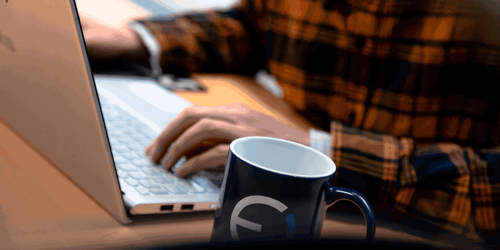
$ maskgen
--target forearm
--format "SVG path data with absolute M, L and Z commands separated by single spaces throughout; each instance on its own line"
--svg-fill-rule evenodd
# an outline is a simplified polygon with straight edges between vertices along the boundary
M 380 212 L 389 209 L 389 201 L 395 199 L 399 185 L 398 180 L 398 171 L 401 158 L 411 154 L 413 144 L 411 140 L 398 140 L 392 136 L 379 134 L 363 131 L 353 127 L 346 126 L 337 122 L 332 122 L 330 133 L 332 138 L 331 151 L 331 156 L 337 167 L 337 172 L 335 180 L 336 185 L 342 186 L 354 189 L 364 194 L 371 204 L 376 212 Z
M 220 72 L 239 69 L 244 65 L 251 65 L 256 68 L 262 68 L 264 63 L 264 51 L 260 44 L 260 34 L 255 29 L 255 25 L 249 22 L 248 15 L 253 15 L 255 11 L 250 7 L 251 1 L 226 12 L 212 10 L 201 13 L 181 15 L 167 19 L 147 19 L 134 21 L 131 26 L 137 33 L 148 50 L 151 57 L 149 62 L 155 71 L 155 64 L 163 71 L 167 71 L 171 67 L 182 68 L 188 72 Z
M 335 185 L 351 188 L 361 192 L 370 202 L 376 213 L 385 212 L 402 214 L 457 233 L 467 232 L 470 221 L 474 222 L 474 228 L 479 234 L 487 239 L 492 237 L 500 231 L 500 225 L 495 218 L 500 217 L 500 180 L 496 173 L 500 168 L 500 149 L 484 150 L 479 154 L 470 148 L 464 148 L 452 143 L 441 143 L 415 148 L 412 139 L 397 139 L 392 136 L 373 133 L 346 126 L 333 121 L 331 125 L 332 147 L 331 156 L 337 167 Z
M 148 67 L 151 65 L 150 62 L 150 54 L 147 48 L 142 40 L 140 35 L 135 31 L 134 32 L 134 36 L 135 36 L 133 45 L 129 50 L 125 51 L 123 51 L 121 58 L 125 59 L 131 62 L 142 65 Z

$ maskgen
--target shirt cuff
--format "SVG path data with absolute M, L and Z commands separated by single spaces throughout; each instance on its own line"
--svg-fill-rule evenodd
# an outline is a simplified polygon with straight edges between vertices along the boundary
M 132 21 L 127 25 L 138 34 L 149 53 L 150 57 L 150 65 L 152 72 L 152 77 L 158 80 L 162 74 L 162 70 L 160 64 L 161 48 L 156 38 L 145 26 L 145 25 L 140 22 L 136 21 Z
M 330 157 L 331 153 L 331 148 L 332 136 L 328 133 L 326 132 L 313 129 L 310 129 L 310 147 L 319 151 L 326 155 L 326 156 Z

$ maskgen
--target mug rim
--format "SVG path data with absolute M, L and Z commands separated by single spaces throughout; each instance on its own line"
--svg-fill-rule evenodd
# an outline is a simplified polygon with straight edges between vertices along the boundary
M 321 152 L 311 147 L 295 142 L 288 140 L 273 137 L 259 136 L 246 136 L 248 137 L 243 137 L 233 140 L 230 144 L 230 152 L 232 153 L 241 160 L 252 166 L 255 166 L 263 170 L 275 173 L 292 177 L 314 179 L 328 177 L 333 175 L 336 171 L 336 166 L 332 159 L 327 156 Z M 234 147 L 237 143 L 241 143 L 243 141 L 252 140 L 256 139 L 261 139 L 278 141 L 295 145 L 301 147 L 305 149 L 313 152 L 324 158 L 328 162 L 331 167 L 331 170 L 324 174 L 318 175 L 309 175 L 293 174 L 280 171 L 268 168 L 255 163 L 248 160 L 243 157 L 235 151 Z

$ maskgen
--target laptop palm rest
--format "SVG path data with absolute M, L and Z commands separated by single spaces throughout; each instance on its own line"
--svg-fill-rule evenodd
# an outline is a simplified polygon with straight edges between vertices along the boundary
M 119 77 L 115 76 L 95 75 L 95 80 L 99 95 L 104 96 L 120 106 L 145 123 L 151 126 L 157 136 L 183 109 L 191 106 L 191 103 L 158 85 L 153 81 L 147 78 L 133 77 Z

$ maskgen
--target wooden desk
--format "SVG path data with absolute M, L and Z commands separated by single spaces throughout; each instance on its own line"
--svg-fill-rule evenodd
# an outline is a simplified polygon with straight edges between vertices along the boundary
M 191 215 L 170 215 L 159 219 L 138 221 L 126 226 L 119 223 L 82 191 L 78 188 L 45 159 L 33 149 L 6 125 L 0 122 L 0 249 L 50 249 L 73 248 L 118 248 L 162 244 L 173 245 L 199 241 L 208 242 L 213 224 L 213 213 L 202 213 Z M 209 98 L 208 94 L 178 93 L 195 104 L 218 105 L 239 101 L 275 116 L 280 111 L 286 111 L 287 107 L 267 93 L 263 92 L 264 99 L 253 99 L 255 94 L 264 90 L 250 80 L 238 77 L 208 76 L 196 76 L 197 79 L 214 90 L 212 97 L 225 93 L 226 98 Z M 323 236 L 337 235 L 364 238 L 365 226 L 336 221 L 327 217 L 323 230 Z M 423 239 L 388 228 L 378 227 L 376 231 L 376 239 L 397 239 L 424 242 Z M 294 115 L 289 113 L 279 119 L 300 126 L 307 126 L 306 124 L 293 120 Z M 277 108 L 264 110 L 271 102 Z M 242 95 L 236 97 L 230 93 Z

